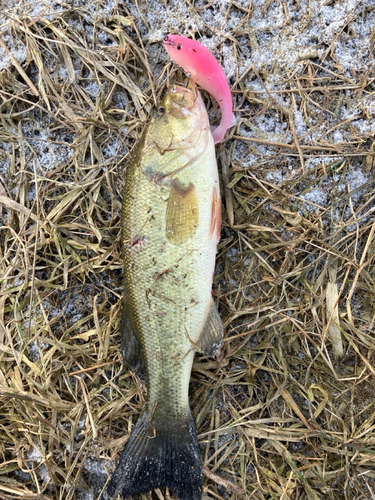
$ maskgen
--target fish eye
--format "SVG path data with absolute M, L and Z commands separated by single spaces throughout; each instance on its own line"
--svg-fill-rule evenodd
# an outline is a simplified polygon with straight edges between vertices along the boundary
M 177 45 L 177 50 L 181 50 L 182 48 L 182 44 L 181 43 Z
M 161 106 L 160 106 L 157 111 L 158 115 L 163 115 L 165 112 L 165 107 Z

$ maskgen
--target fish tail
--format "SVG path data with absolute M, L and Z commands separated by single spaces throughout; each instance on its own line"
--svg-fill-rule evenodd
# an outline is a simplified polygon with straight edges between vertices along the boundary
M 121 494 L 124 499 L 160 487 L 166 486 L 172 490 L 180 500 L 202 500 L 202 469 L 200 453 L 195 425 L 189 409 L 188 414 L 165 418 L 153 418 L 151 413 L 146 411 L 141 415 L 132 433 L 118 465 L 104 493 L 104 498 L 111 498 Z

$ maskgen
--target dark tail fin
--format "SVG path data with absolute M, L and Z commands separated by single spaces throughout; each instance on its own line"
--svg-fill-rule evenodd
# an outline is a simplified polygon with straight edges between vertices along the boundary
M 190 413 L 186 416 L 160 421 L 152 418 L 148 412 L 144 412 L 139 419 L 135 427 L 118 465 L 106 489 L 104 497 L 116 497 L 121 492 L 124 499 L 159 487 L 166 486 L 172 490 L 180 500 L 202 500 L 202 470 L 200 453 L 195 425 Z

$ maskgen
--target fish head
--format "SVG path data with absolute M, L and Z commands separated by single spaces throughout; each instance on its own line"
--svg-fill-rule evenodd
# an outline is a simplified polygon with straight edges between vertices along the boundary
M 161 105 L 165 108 L 166 115 L 172 116 L 178 119 L 183 119 L 193 114 L 197 114 L 199 110 L 198 90 L 194 82 L 190 81 L 188 87 L 183 87 L 185 86 L 175 84 L 169 87 Z
M 192 80 L 187 87 L 174 84 L 169 87 L 162 101 L 153 114 L 154 127 L 152 127 L 153 132 L 149 139 L 159 145 L 161 149 L 166 150 L 185 148 L 189 143 L 200 142 L 204 137 L 204 142 L 207 143 L 211 134 L 206 109 L 199 91 Z

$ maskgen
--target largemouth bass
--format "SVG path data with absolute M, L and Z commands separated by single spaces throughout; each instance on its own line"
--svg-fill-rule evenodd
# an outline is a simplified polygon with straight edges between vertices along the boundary
M 137 146 L 131 162 L 126 171 L 122 218 L 125 268 L 125 282 L 122 324 L 122 352 L 125 362 L 132 368 L 145 368 L 147 373 L 147 401 L 106 491 L 110 498 L 120 493 L 125 498 L 166 485 L 182 500 L 200 500 L 202 496 L 202 471 L 200 453 L 195 426 L 189 407 L 188 394 L 189 383 L 195 350 L 214 356 L 223 345 L 223 328 L 220 317 L 211 295 L 211 289 L 221 222 L 221 208 L 219 184 L 214 144 L 204 103 L 195 85 L 192 81 L 188 88 L 174 85 L 169 88 L 161 104 L 154 113 Z

